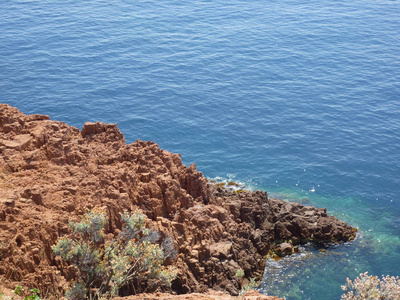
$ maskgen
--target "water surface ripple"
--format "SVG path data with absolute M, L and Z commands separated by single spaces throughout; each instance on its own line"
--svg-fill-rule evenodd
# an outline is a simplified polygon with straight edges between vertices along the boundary
M 207 176 L 234 179 L 254 188 L 267 189 L 271 195 L 322 207 L 358 227 L 361 234 L 356 242 L 321 252 L 305 247 L 303 254 L 277 263 L 269 262 L 260 291 L 293 299 L 339 299 L 346 276 L 353 277 L 367 270 L 373 274 L 400 275 L 400 58 L 400 2 L 386 0 L 254 1 L 225 0 L 211 1 L 141 1 L 12 0 L 0 2 L 0 101 L 17 107 L 27 114 L 40 113 L 79 127 L 86 121 L 99 121 L 117 123 L 129 142 L 139 139 L 156 141 L 164 149 L 181 153 L 186 164 L 194 163 Z

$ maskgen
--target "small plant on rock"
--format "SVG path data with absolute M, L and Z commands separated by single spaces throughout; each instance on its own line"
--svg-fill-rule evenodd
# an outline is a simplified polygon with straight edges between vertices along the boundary
M 251 290 L 253 290 L 258 287 L 260 283 L 256 281 L 256 278 L 251 278 L 249 282 L 242 287 L 239 293 L 240 296 L 244 295 L 246 293 Z
M 26 300 L 41 300 L 40 296 L 39 298 L 40 290 L 36 288 L 32 288 L 34 289 L 30 289 L 30 294 L 23 299 Z M 25 290 L 21 285 L 17 285 L 13 291 L 15 295 L 22 296 Z M 13 297 L 10 299 L 14 299 Z
M 248 291 L 253 290 L 257 287 L 258 287 L 260 283 L 256 281 L 256 278 L 251 278 L 249 282 L 245 277 L 244 279 L 245 273 L 243 269 L 239 269 L 237 270 L 236 271 L 235 276 L 239 281 L 239 282 L 241 289 L 239 292 L 239 296 L 241 296 L 248 292 Z
M 342 288 L 346 293 L 341 296 L 341 300 L 396 300 L 400 299 L 400 278 L 398 277 L 382 276 L 382 281 L 376 276 L 368 275 L 368 271 L 360 274 L 353 282 L 348 277 L 346 285 L 343 285 Z
M 245 274 L 243 269 L 238 269 L 237 271 L 236 269 L 235 277 L 239 278 L 243 278 Z
M 13 294 L 20 295 L 24 292 L 24 288 L 20 285 L 17 285 L 13 291 L 15 293 Z
M 104 236 L 104 229 L 108 221 L 104 211 L 97 209 L 88 212 L 79 223 L 70 222 L 71 234 L 58 240 L 57 244 L 52 247 L 55 254 L 61 256 L 63 260 L 74 265 L 78 268 L 78 279 L 66 293 L 66 297 L 70 299 L 97 299 L 101 296 L 110 296 L 117 295 L 120 288 L 130 284 L 134 289 L 144 283 L 148 285 L 169 286 L 176 276 L 176 272 L 172 268 L 163 266 L 164 259 L 175 254 L 172 243 L 167 237 L 161 245 L 156 243 L 160 237 L 158 233 L 146 227 L 146 217 L 139 209 L 130 214 L 126 212 L 120 215 L 123 225 L 121 232 L 112 240 L 106 240 Z
M 32 288 L 34 289 L 30 289 L 31 294 L 25 297 L 24 300 L 41 300 L 40 296 L 39 298 L 40 290 L 36 288 Z

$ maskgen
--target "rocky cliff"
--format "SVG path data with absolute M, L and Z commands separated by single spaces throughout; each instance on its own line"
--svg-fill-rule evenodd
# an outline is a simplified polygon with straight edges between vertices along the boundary
M 346 241 L 355 238 L 355 230 L 345 223 L 327 214 L 325 210 L 269 198 L 266 192 L 232 192 L 211 183 L 192 165 L 187 167 L 182 163 L 180 155 L 161 150 L 156 143 L 139 141 L 127 145 L 123 135 L 115 124 L 85 123 L 81 130 L 57 121 L 51 121 L 47 115 L 26 115 L 9 105 L 0 104 L 0 279 L 11 286 L 16 282 L 60 294 L 74 276 L 74 270 L 52 254 L 51 247 L 58 238 L 68 232 L 68 220 L 78 218 L 89 208 L 100 206 L 106 208 L 111 221 L 108 228 L 110 235 L 121 227 L 119 212 L 140 207 L 152 221 L 152 226 L 161 232 L 161 236 L 171 236 L 178 256 L 168 262 L 178 267 L 179 273 L 171 288 L 178 293 L 203 292 L 210 288 L 224 290 L 234 295 L 238 293 L 241 284 L 235 274 L 238 269 L 243 269 L 246 278 L 261 277 L 263 273 L 265 256 L 272 251 L 280 255 L 291 253 L 294 245 L 308 242 L 323 243 Z

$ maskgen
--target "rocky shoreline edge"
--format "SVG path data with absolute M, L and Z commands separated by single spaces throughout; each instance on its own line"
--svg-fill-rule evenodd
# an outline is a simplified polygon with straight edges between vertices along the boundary
M 25 115 L 16 108 L 0 103 L 0 284 L 11 289 L 17 283 L 39 288 L 51 295 L 62 295 L 77 271 L 53 255 L 51 248 L 59 237 L 69 233 L 68 221 L 83 215 L 87 209 L 98 207 L 106 209 L 109 219 L 108 234 L 113 234 L 121 228 L 120 214 L 123 210 L 142 209 L 151 221 L 151 226 L 164 235 L 172 238 L 177 255 L 165 263 L 175 265 L 179 274 L 170 287 L 175 294 L 204 293 L 212 289 L 237 295 L 243 283 L 235 275 L 238 270 L 243 270 L 245 279 L 263 277 L 266 256 L 280 257 L 296 251 L 295 245 L 309 243 L 324 244 L 351 241 L 356 237 L 356 229 L 328 214 L 326 210 L 270 198 L 265 191 L 233 191 L 212 183 L 199 172 L 194 164 L 188 167 L 183 164 L 180 156 L 161 149 L 153 142 L 136 141 L 128 145 L 116 124 L 84 123 L 82 130 L 57 121 L 52 121 L 47 115 Z

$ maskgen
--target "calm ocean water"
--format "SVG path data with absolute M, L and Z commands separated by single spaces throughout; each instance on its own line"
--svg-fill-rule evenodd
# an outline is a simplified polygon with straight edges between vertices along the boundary
M 99 121 L 117 123 L 129 142 L 139 139 L 156 141 L 163 149 L 181 153 L 185 164 L 195 163 L 207 177 L 233 179 L 253 188 L 268 190 L 271 195 L 320 207 L 327 207 L 329 212 L 359 228 L 360 236 L 355 242 L 321 251 L 306 247 L 300 255 L 277 262 L 268 262 L 261 288 L 262 292 L 292 299 L 339 299 L 345 279 L 366 271 L 376 275 L 400 275 L 400 2 L 381 0 L 241 1 L 237 0 L 191 1 L 64 0 L 12 0 L 0 2 L 0 101 L 17 107 L 26 114 L 42 113 L 80 128 L 85 121 Z

